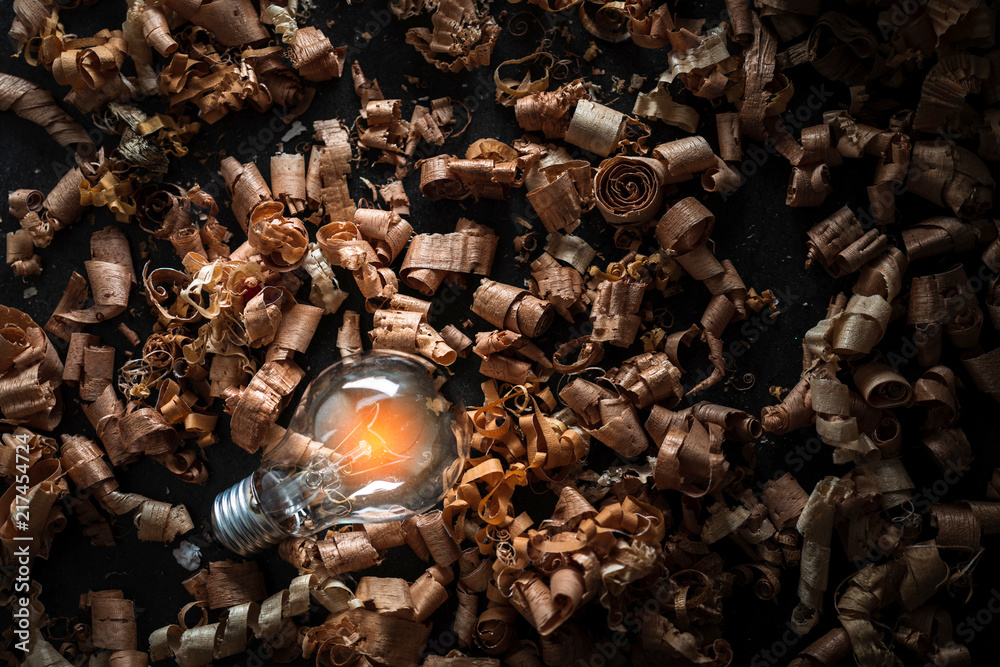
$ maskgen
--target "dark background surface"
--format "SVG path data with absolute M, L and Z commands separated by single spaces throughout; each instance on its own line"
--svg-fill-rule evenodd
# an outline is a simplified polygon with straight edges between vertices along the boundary
M 769 156 L 759 168 L 748 162 L 746 183 L 728 199 L 704 193 L 696 181 L 685 183 L 667 203 L 692 194 L 705 202 L 718 219 L 713 237 L 717 257 L 731 259 L 747 285 L 779 294 L 780 317 L 730 326 L 725 335 L 731 379 L 681 403 L 709 400 L 754 412 L 772 402 L 769 386 L 793 387 L 801 371 L 801 335 L 822 317 L 834 290 L 849 290 L 854 277 L 835 282 L 818 268 L 804 271 L 806 229 L 845 204 L 863 210 L 875 165 L 872 159 L 853 160 L 832 171 L 834 191 L 820 208 L 793 209 L 784 205 L 789 166 L 781 156 Z M 440 148 L 420 146 L 425 155 L 461 152 L 479 136 L 511 141 L 521 135 L 512 108 L 493 104 L 492 67 L 454 75 L 443 75 L 403 42 L 406 28 L 429 24 L 428 16 L 389 22 L 384 2 L 371 0 L 353 5 L 322 3 L 305 23 L 321 27 L 335 45 L 353 45 L 348 61 L 359 60 L 368 76 L 377 78 L 387 98 L 402 97 L 406 119 L 418 97 L 452 96 L 474 112 L 469 130 Z M 113 522 L 118 548 L 92 547 L 73 518 L 55 539 L 49 560 L 36 562 L 33 577 L 43 585 L 42 601 L 51 617 L 89 617 L 78 609 L 79 595 L 90 589 L 120 588 L 136 604 L 140 651 L 152 630 L 176 621 L 176 612 L 191 599 L 180 583 L 189 575 L 170 555 L 175 544 L 139 543 L 127 518 Z M 666 67 L 666 51 L 599 43 L 603 53 L 590 64 L 580 59 L 592 38 L 581 31 L 575 12 L 546 18 L 532 5 L 493 4 L 503 29 L 491 65 L 534 51 L 548 24 L 555 54 L 569 58 L 566 81 L 581 75 L 603 87 L 606 104 L 630 112 L 635 94 L 614 95 L 612 74 L 627 80 L 634 71 L 647 77 L 646 91 Z M 813 640 L 835 625 L 831 593 L 853 569 L 834 539 L 829 590 L 820 627 L 806 638 L 792 638 L 785 626 L 796 600 L 797 568 L 784 573 L 777 603 L 758 601 L 750 588 L 738 588 L 726 604 L 725 636 L 737 654 L 732 664 L 782 664 Z M 58 232 L 51 246 L 40 250 L 44 273 L 22 281 L 0 266 L 0 302 L 25 311 L 41 325 L 47 321 L 73 271 L 84 272 L 91 233 L 110 223 L 119 226 L 129 238 L 140 271 L 140 244 L 145 244 L 153 266 L 181 266 L 169 243 L 152 241 L 138 226 L 117 224 L 105 208 L 90 212 L 72 228 Z M 247 108 L 203 129 L 189 144 L 193 155 L 173 160 L 165 180 L 188 186 L 197 182 L 218 198 L 222 220 L 234 231 L 233 249 L 243 242 L 216 170 L 224 153 L 254 162 L 269 181 L 269 157 L 287 126 L 278 129 L 274 111 L 261 114 Z M 209 512 L 213 496 L 253 471 L 260 460 L 228 442 L 228 415 L 220 418 L 220 442 L 206 451 L 210 478 L 204 486 L 183 483 L 150 459 L 115 471 L 122 490 L 186 505 L 197 528 L 185 538 L 203 547 L 202 565 L 231 556 L 208 541 Z M 513 218 L 536 218 L 521 189 L 506 202 L 430 202 L 419 193 L 417 169 L 405 179 L 415 233 L 452 231 L 457 217 L 466 216 L 493 227 L 500 238 L 492 279 L 519 285 L 531 274 L 516 262 L 512 239 L 523 232 Z M 48 192 L 73 159 L 41 129 L 8 113 L 0 116 L 3 129 L 0 191 L 29 187 Z M 963 379 L 961 424 L 972 442 L 977 462 L 941 499 L 982 498 L 994 467 L 1000 465 L 995 424 L 996 405 L 976 390 L 947 343 L 944 361 Z M 831 464 L 829 447 L 803 457 L 796 453 L 815 432 L 808 428 L 801 433 L 767 439 L 757 447 L 757 479 L 762 482 L 791 469 L 808 492 L 821 476 L 844 474 L 850 467 Z M 976 573 L 970 601 L 964 588 L 932 599 L 953 611 L 955 624 L 982 609 L 1000 582 L 992 549 L 997 539 L 986 537 L 987 552 Z M 922 409 L 898 410 L 906 435 L 903 458 L 920 494 L 933 500 L 941 487 L 932 486 L 941 476 L 919 444 Z M 316 99 L 301 119 L 309 129 L 313 120 L 338 117 L 351 124 L 359 104 L 348 77 L 317 85 Z M 133 289 L 131 309 L 114 322 L 87 328 L 117 349 L 117 366 L 138 353 L 114 327 L 122 320 L 144 339 L 153 323 L 140 291 Z M 814 85 L 832 93 L 823 110 L 850 101 L 846 85 L 820 81 L 808 65 L 789 72 L 797 90 L 788 110 L 801 109 L 804 126 L 820 123 L 823 114 L 804 105 Z M 475 331 L 493 328 L 468 311 L 477 278 L 463 288 L 441 288 L 431 322 L 438 328 L 472 318 Z M 123 21 L 124 3 L 107 1 L 61 14 L 67 30 L 85 36 Z M 341 314 L 324 317 L 308 352 L 298 359 L 310 378 L 338 357 L 334 343 Z M 702 286 L 686 277 L 682 294 L 652 304 L 669 309 L 678 329 L 698 320 L 709 295 Z M 28 67 L 4 40 L 0 69 L 46 85 L 60 99 L 64 92 L 44 69 Z M 586 214 L 577 233 L 593 243 L 608 263 L 620 257 L 597 210 Z M 898 221 L 889 234 L 933 215 L 950 214 L 911 194 L 898 200 Z M 360 175 L 380 185 L 393 175 L 388 165 L 369 165 L 375 154 L 370 151 L 348 182 L 354 199 L 371 196 Z M 401 547 L 369 574 L 413 578 L 426 566 Z M 554 499 L 541 487 L 517 490 L 514 506 L 540 520 L 547 517 Z M 287 586 L 295 572 L 273 552 L 258 557 L 270 594 Z M 476 360 L 460 360 L 452 368 L 468 405 L 481 404 Z M 722 2 L 676 4 L 675 17 L 707 17 L 710 26 L 725 18 Z M 702 112 L 700 132 L 717 148 L 713 109 L 707 102 L 675 89 L 675 97 Z M 57 433 L 95 434 L 68 390 L 67 410 Z M 580 318 L 572 328 L 561 320 L 539 341 L 547 350 L 588 330 Z M 970 645 L 976 664 L 990 664 L 998 626 L 977 633 Z M 902 89 L 880 93 L 909 109 L 915 106 L 923 71 L 916 71 Z M 693 377 L 710 369 L 702 347 L 696 346 L 683 359 L 686 389 L 694 385 Z M 896 320 L 878 349 L 900 354 L 912 330 Z M 623 461 L 595 440 L 587 461 L 597 470 Z M 907 277 L 940 271 L 956 260 L 950 257 L 915 262 Z M 371 323 L 350 276 L 337 270 L 343 287 L 354 291 L 346 306 L 362 312 L 364 331 Z M 653 144 L 685 136 L 681 131 L 652 120 Z M 436 614 L 433 641 L 450 625 L 454 607 L 450 602 Z M 603 610 L 594 604 L 583 617 L 591 631 L 604 625 Z M 642 350 L 638 340 L 628 351 L 608 350 L 604 367 Z M 977 251 L 963 257 L 970 277 L 982 268 Z M 911 360 L 899 368 L 913 382 L 923 371 Z M 996 346 L 997 336 L 987 322 L 982 339 L 986 350 Z M 0 26 L 9 26 L 13 15 L 9 2 L 0 7 Z M 226 659 L 222 664 L 257 664 L 249 654 Z M 148 113 L 164 110 L 161 99 L 139 104 Z M 2 232 L 17 229 L 4 204 Z M 428 86 L 417 90 L 403 75 L 419 76 Z M 308 131 L 292 139 L 286 150 L 312 138 Z M 508 28 L 526 20 L 526 32 L 516 37 Z M 640 251 L 655 251 L 655 238 L 648 234 Z M 730 566 L 745 561 L 743 554 L 727 551 Z M 848 9 L 874 29 L 874 16 Z M 739 446 L 727 448 L 731 461 L 740 462 Z M 101 139 L 109 151 L 117 144 L 117 136 Z M 68 108 L 90 130 L 94 123 Z M 880 620 L 891 628 L 896 621 L 890 613 Z M 24 297 L 27 287 L 37 288 L 37 296 Z M 723 102 L 716 111 L 733 110 Z M 885 127 L 884 116 L 872 122 Z

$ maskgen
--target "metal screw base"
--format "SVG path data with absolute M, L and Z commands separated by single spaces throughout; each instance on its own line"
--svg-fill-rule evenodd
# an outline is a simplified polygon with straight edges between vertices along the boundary
M 221 493 L 215 499 L 211 513 L 212 533 L 222 546 L 242 556 L 249 557 L 266 550 L 281 541 L 285 535 L 269 516 L 252 508 L 253 494 L 250 476 Z

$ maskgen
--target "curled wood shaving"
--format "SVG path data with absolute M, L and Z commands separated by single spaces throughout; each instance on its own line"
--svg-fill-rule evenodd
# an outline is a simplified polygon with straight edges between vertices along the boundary
M 951 208 L 955 215 L 964 218 L 976 217 L 992 207 L 994 179 L 983 162 L 974 154 L 960 146 L 919 140 L 913 146 L 910 175 L 906 182 L 907 191 L 912 192 L 940 206 Z
M 421 28 L 410 28 L 406 34 L 406 42 L 414 46 L 424 59 L 442 71 L 456 73 L 463 69 L 471 71 L 488 63 L 501 29 L 490 15 L 481 15 L 477 7 L 468 0 L 443 0 L 438 3 L 432 18 L 433 29 Z
M 714 215 L 692 198 L 687 198 L 676 204 L 667 211 L 657 224 L 656 235 L 661 245 L 667 253 L 675 256 L 678 263 L 693 277 L 703 281 L 713 295 L 697 328 L 673 335 L 667 344 L 673 351 L 675 363 L 677 346 L 681 343 L 690 345 L 690 338 L 700 330 L 701 338 L 709 347 L 709 357 L 714 369 L 712 374 L 693 388 L 692 393 L 721 381 L 724 375 L 724 366 L 721 354 L 721 334 L 729 323 L 746 317 L 746 288 L 730 261 L 717 261 L 706 246 L 708 238 L 714 225 Z
M 889 240 L 875 228 L 865 232 L 850 209 L 845 206 L 809 230 L 807 268 L 815 261 L 819 261 L 824 268 L 832 274 L 839 277 L 857 270 L 883 253 Z
M 457 358 L 457 352 L 449 346 L 437 331 L 427 323 L 425 314 L 420 312 L 392 310 L 377 310 L 374 315 L 373 328 L 369 335 L 374 349 L 392 349 L 404 352 L 418 353 L 441 365 L 451 365 Z
M 551 255 L 544 253 L 531 264 L 532 276 L 537 286 L 536 293 L 542 298 L 552 304 L 556 311 L 568 321 L 572 321 L 574 315 L 585 312 L 590 300 L 585 288 L 584 282 L 580 272 L 573 268 L 559 265 Z
M 323 308 L 325 314 L 335 313 L 347 298 L 347 293 L 341 289 L 331 268 L 318 244 L 310 243 L 302 265 L 311 277 L 310 300 L 314 305 Z
M 887 365 L 874 362 L 858 367 L 854 373 L 854 381 L 860 393 L 869 404 L 876 408 L 889 408 L 910 405 L 914 399 L 914 391 L 906 379 Z
M 917 404 L 928 410 L 928 416 L 923 428 L 930 429 L 945 426 L 952 426 L 957 421 L 959 413 L 959 404 L 957 396 L 957 389 L 958 381 L 953 371 L 946 366 L 940 365 L 928 369 L 914 385 L 914 399 Z
M 247 232 L 249 244 L 261 255 L 265 267 L 278 271 L 289 271 L 299 267 L 308 248 L 308 235 L 304 223 L 296 218 L 286 218 L 283 214 L 283 205 L 278 202 L 264 202 L 254 207 L 249 217 Z
M 594 177 L 594 188 L 597 206 L 606 221 L 612 224 L 626 224 L 646 221 L 655 216 L 661 206 L 663 195 L 662 186 L 667 177 L 666 169 L 660 161 L 649 158 L 617 156 L 601 163 Z
M 576 160 L 561 161 L 543 159 L 530 170 L 525 181 L 529 190 L 527 197 L 533 206 L 546 230 L 550 232 L 571 232 L 579 225 L 581 213 L 591 208 L 595 201 L 591 179 L 591 166 L 584 161 Z
M 489 139 L 480 139 L 469 148 L 464 159 L 448 155 L 439 155 L 421 162 L 420 190 L 431 200 L 448 199 L 462 200 L 471 195 L 475 198 L 506 199 L 512 187 L 520 187 L 524 181 L 520 174 L 540 156 L 535 152 L 522 152 L 498 141 Z
M 658 82 L 656 88 L 647 93 L 639 92 L 631 112 L 644 118 L 660 120 L 666 124 L 678 127 L 687 132 L 695 132 L 699 123 L 699 116 L 696 110 L 692 107 L 679 103 L 672 98 L 664 82 Z
M 670 43 L 670 32 L 675 29 L 674 22 L 666 5 L 661 5 L 653 9 L 652 3 L 647 0 L 634 1 L 625 3 L 625 10 L 628 15 L 629 19 L 626 27 L 634 43 L 644 48 L 661 48 Z
M 942 350 L 944 334 L 947 333 L 952 344 L 962 348 L 973 347 L 978 341 L 983 319 L 981 310 L 970 288 L 968 279 L 961 265 L 957 265 L 942 273 L 915 277 L 912 283 L 907 321 L 915 326 L 921 335 L 915 340 L 918 361 L 923 365 L 930 366 L 938 363 Z
M 184 505 L 174 505 L 149 499 L 138 494 L 119 492 L 117 481 L 101 457 L 101 452 L 91 440 L 81 436 L 63 436 L 62 460 L 73 482 L 81 489 L 93 492 L 104 508 L 116 515 L 132 514 L 140 540 L 168 542 L 177 536 L 193 529 L 193 525 Z
M 293 21 L 286 21 L 282 23 L 276 23 L 276 30 L 281 31 L 282 24 L 290 29 L 283 30 L 282 41 L 292 44 L 288 50 L 288 57 L 303 78 L 309 81 L 325 81 L 342 76 L 347 49 L 346 46 L 334 47 L 327 36 L 320 30 L 311 26 L 295 30 Z
M 596 251 L 583 239 L 577 236 L 563 234 L 559 232 L 550 232 L 547 238 L 546 252 L 553 257 L 570 265 L 583 274 L 596 256 Z
M 962 252 L 973 248 L 981 236 L 981 230 L 971 224 L 963 222 L 955 218 L 935 217 L 919 223 L 905 230 L 901 234 L 907 257 L 911 261 L 951 252 Z
M 713 423 L 704 424 L 690 415 L 682 416 L 668 416 L 662 423 L 658 422 L 653 434 L 654 440 L 661 439 L 654 474 L 657 488 L 678 490 L 686 495 L 700 497 L 710 492 L 720 484 L 728 465 L 721 451 L 722 427 Z M 647 430 L 652 427 L 647 423 Z
M 433 295 L 445 279 L 471 273 L 488 276 L 491 270 L 498 240 L 497 236 L 490 229 L 462 217 L 456 225 L 456 232 L 449 234 L 419 234 L 413 237 L 402 263 L 400 276 L 404 283 L 426 295 Z
M 551 304 L 532 295 L 525 290 L 484 279 L 474 294 L 472 311 L 496 327 L 506 328 L 531 338 L 538 336 L 548 329 L 553 319 L 553 308 Z
M 580 79 L 562 85 L 555 91 L 534 92 L 520 97 L 515 104 L 515 113 L 518 124 L 527 132 L 542 132 L 547 139 L 561 138 L 565 136 L 572 116 L 571 111 L 579 101 L 591 99 L 586 87 Z
M 196 666 L 237 654 L 246 650 L 249 635 L 264 640 L 273 639 L 292 618 L 308 611 L 311 590 L 317 590 L 317 579 L 310 573 L 293 578 L 287 589 L 283 589 L 259 603 L 255 601 L 246 602 L 229 607 L 220 621 L 188 628 L 185 624 L 164 626 L 154 631 L 149 638 L 151 659 L 158 660 L 174 657 L 179 664 Z
M 49 43 L 53 48 L 42 50 L 42 63 L 46 68 L 50 68 L 56 81 L 63 85 L 69 85 L 75 89 L 83 87 L 98 89 L 117 77 L 118 72 L 124 62 L 127 52 L 127 43 L 121 31 L 110 31 L 105 28 L 86 40 L 53 40 Z M 75 48 L 79 42 L 81 48 Z
M 590 319 L 595 326 L 590 338 L 596 342 L 606 342 L 619 347 L 628 347 L 635 339 L 640 323 L 639 310 L 647 285 L 641 282 L 627 279 L 623 280 L 603 280 L 598 286 L 591 310 Z
M 77 150 L 83 154 L 91 154 L 94 150 L 94 145 L 84 128 L 58 107 L 50 92 L 38 85 L 10 74 L 0 73 L 0 110 L 5 111 L 11 110 L 19 116 L 42 127 L 62 146 L 77 145 Z
M 494 82 L 496 86 L 496 98 L 498 103 L 505 106 L 514 105 L 518 100 L 534 93 L 544 92 L 548 87 L 550 79 L 550 69 L 554 59 L 549 53 L 542 51 L 538 51 L 521 58 L 504 61 L 494 70 Z M 530 71 L 520 80 L 502 77 L 500 73 L 501 68 L 509 66 L 536 62 L 543 58 L 548 60 L 549 64 L 545 66 L 545 74 L 537 80 L 532 81 Z
M 579 100 L 577 104 L 564 137 L 565 141 L 601 156 L 606 157 L 623 145 L 626 140 L 626 128 L 629 120 L 628 116 L 603 105 L 587 100 Z
M 53 2 L 46 0 L 31 1 L 27 0 L 19 0 L 13 4 L 14 17 L 9 34 L 11 38 L 21 46 L 40 33 L 54 12 Z
M 24 228 L 15 232 L 8 232 L 6 239 L 6 262 L 16 276 L 38 275 L 42 272 L 41 257 L 34 252 L 35 246 L 30 232 Z
M 289 360 L 275 360 L 264 363 L 244 389 L 226 397 L 228 410 L 232 415 L 232 439 L 236 444 L 250 452 L 254 452 L 259 448 L 268 429 L 276 420 L 295 387 L 305 373 L 293 362 Z
M 802 563 L 800 567 L 799 597 L 800 601 L 793 613 L 792 622 L 797 633 L 804 634 L 818 623 L 821 610 L 823 594 L 827 587 L 830 556 L 830 545 L 837 506 L 850 491 L 850 484 L 835 477 L 826 477 L 818 484 L 811 494 L 797 521 L 796 527 L 803 536 Z
M 134 606 L 131 600 L 126 600 L 121 590 L 89 591 L 83 602 L 84 608 L 90 608 L 92 619 L 92 640 L 95 647 L 110 649 L 117 651 L 135 651 L 137 644 Z
M 755 140 L 762 140 L 764 136 L 764 121 L 770 96 L 768 89 L 775 77 L 775 62 L 777 41 L 773 33 L 755 14 L 751 13 L 751 22 L 753 34 L 751 45 L 744 53 L 743 70 L 744 81 L 741 103 L 739 110 L 740 129 L 743 134 Z
M 39 326 L 23 312 L 4 306 L 0 306 L 0 410 L 6 422 L 44 430 L 53 430 L 62 417 L 62 403 L 58 387 L 62 383 L 63 365 L 55 349 Z

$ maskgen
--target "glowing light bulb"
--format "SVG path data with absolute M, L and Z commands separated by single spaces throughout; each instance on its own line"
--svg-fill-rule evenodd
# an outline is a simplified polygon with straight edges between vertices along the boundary
M 342 359 L 319 374 L 308 386 L 281 442 L 266 450 L 258 471 L 217 496 L 212 509 L 213 534 L 226 548 L 245 556 L 260 552 L 288 535 L 308 536 L 337 524 L 386 522 L 405 518 L 432 508 L 459 479 L 468 453 L 470 426 L 460 398 L 436 365 L 416 356 L 387 352 L 372 352 Z

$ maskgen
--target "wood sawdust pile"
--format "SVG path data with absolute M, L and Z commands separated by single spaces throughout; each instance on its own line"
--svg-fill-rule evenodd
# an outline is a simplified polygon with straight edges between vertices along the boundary
M 725 0 L 725 22 L 685 16 L 655 1 L 530 0 L 531 8 L 456 0 L 393 0 L 390 20 L 406 22 L 404 56 L 451 77 L 474 70 L 486 77 L 509 127 L 505 140 L 470 133 L 473 114 L 456 89 L 383 90 L 347 25 L 310 25 L 310 10 L 297 0 L 128 0 L 118 23 L 87 36 L 66 32 L 78 9 L 50 0 L 14 0 L 10 36 L 35 74 L 31 81 L 0 72 L 0 104 L 11 132 L 24 118 L 76 153 L 73 167 L 60 180 L 10 184 L 5 286 L 44 280 L 48 251 L 88 214 L 101 213 L 59 302 L 38 318 L 0 304 L 0 476 L 9 484 L 0 507 L 0 600 L 30 612 L 30 652 L 22 657 L 15 633 L 0 634 L 0 654 L 10 665 L 139 667 L 163 659 L 194 667 L 242 653 L 258 639 L 276 662 L 306 658 L 324 666 L 513 666 L 604 664 L 725 666 L 750 663 L 733 638 L 732 597 L 794 602 L 788 625 L 797 637 L 782 663 L 799 667 L 987 664 L 957 638 L 942 599 L 970 593 L 1000 522 L 1000 468 L 982 494 L 930 503 L 907 467 L 925 455 L 945 478 L 968 469 L 990 443 L 966 436 L 960 399 L 981 392 L 1000 402 L 1000 237 L 992 209 L 1000 141 L 1000 51 L 995 44 L 996 10 L 987 2 L 868 3 L 874 24 L 814 3 Z M 266 452 L 285 436 L 278 418 L 317 369 L 308 360 L 320 346 L 349 354 L 372 348 L 414 353 L 471 380 L 472 457 L 439 509 L 398 523 L 346 525 L 313 537 L 288 537 L 277 550 L 299 575 L 271 592 L 255 561 L 215 560 L 183 582 L 192 599 L 173 622 L 140 637 L 130 590 L 45 590 L 37 580 L 15 593 L 18 571 L 48 556 L 69 521 L 78 521 L 96 549 L 136 539 L 168 543 L 198 531 L 180 492 L 168 503 L 119 486 L 115 471 L 149 457 L 188 484 L 204 484 L 234 451 Z M 846 205 L 801 231 L 805 270 L 838 279 L 824 316 L 802 332 L 800 374 L 766 378 L 776 399 L 755 414 L 705 399 L 710 387 L 737 387 L 725 355 L 752 317 L 778 317 L 782 307 L 760 266 L 742 266 L 717 252 L 715 238 L 741 234 L 741 221 L 714 212 L 728 197 L 745 196 L 744 151 L 763 142 L 788 175 L 786 206 L 805 209 L 841 200 L 848 169 L 868 173 L 865 216 Z M 343 76 L 356 95 L 342 117 L 315 119 L 301 144 L 285 139 L 256 161 L 199 152 L 225 188 L 224 199 L 173 176 L 227 123 L 274 114 L 292 125 Z M 574 24 L 591 46 L 569 58 L 551 27 L 533 50 L 499 63 L 494 53 L 511 11 Z M 754 476 L 758 454 L 785 434 L 822 441 L 823 477 Z M 601 57 L 626 42 L 663 55 L 663 72 L 617 72 L 614 91 L 591 81 Z M 820 76 L 834 91 L 811 126 L 791 123 L 797 79 Z M 45 599 L 79 596 L 84 621 L 60 634 L 45 613 Z M 413 579 L 385 576 L 377 566 L 406 549 L 425 564 Z M 904 332 L 916 363 L 899 368 L 885 343 L 890 325 Z M 152 260 L 121 231 L 129 224 L 174 255 L 171 262 Z M 675 325 L 673 300 L 681 290 L 702 296 L 699 307 Z M 435 203 L 447 224 L 430 224 L 410 211 L 416 198 Z M 115 348 L 92 331 L 107 321 L 116 324 L 132 349 Z M 71 432 L 61 425 L 64 411 L 78 404 L 91 427 Z M 148 310 L 154 326 L 137 332 L 125 321 L 137 303 Z M 505 213 L 514 197 L 523 197 L 535 222 Z M 498 280 L 497 266 L 515 258 L 517 280 Z M 915 220 L 896 208 L 917 199 L 927 215 Z M 494 216 L 472 215 L 464 205 L 494 201 Z M 915 98 L 896 102 L 893 90 L 916 81 Z M 531 492 L 551 496 L 546 510 L 531 506 Z M 112 530 L 122 520 L 135 524 L 135 538 Z M 766 332 L 754 352 L 769 355 Z M 450 305 L 467 292 L 470 306 Z

